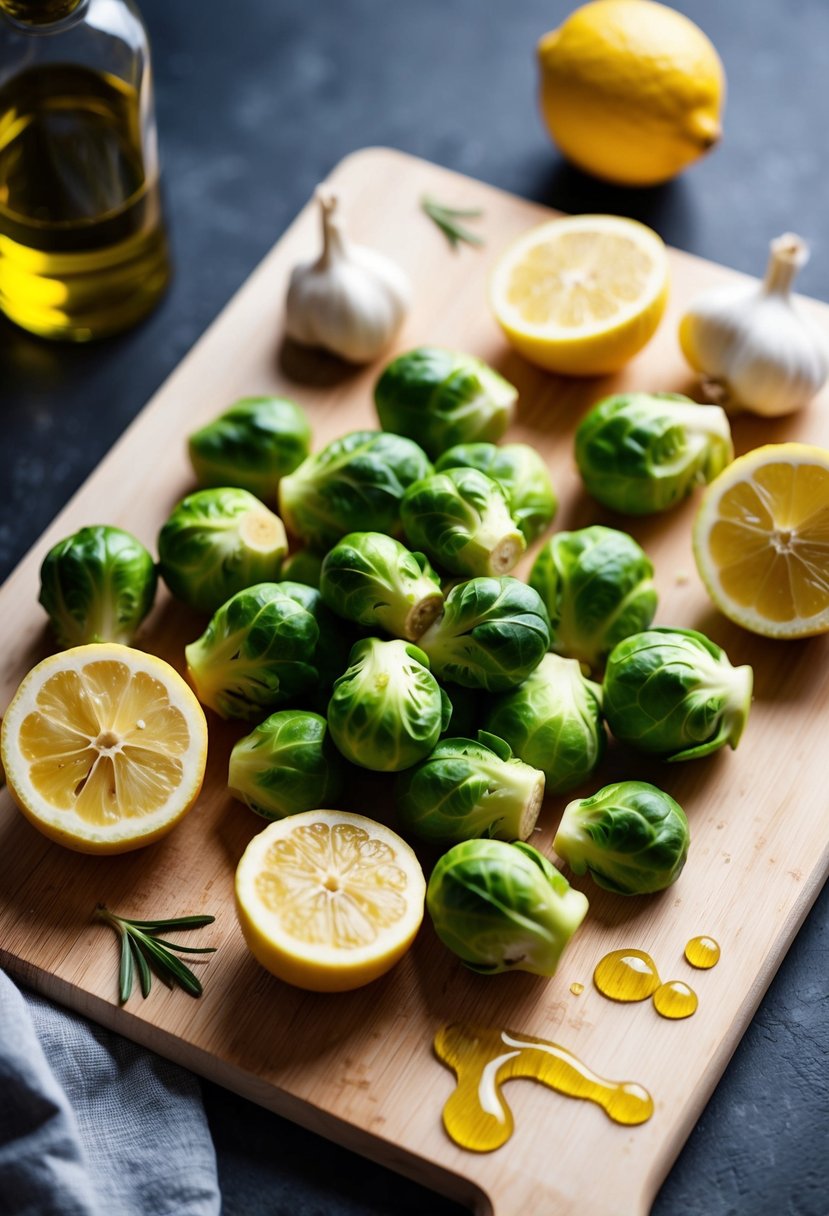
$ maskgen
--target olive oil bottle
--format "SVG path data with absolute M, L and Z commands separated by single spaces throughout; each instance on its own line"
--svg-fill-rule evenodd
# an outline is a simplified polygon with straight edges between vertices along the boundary
M 43 337 L 84 341 L 124 329 L 140 319 L 158 300 L 169 278 L 168 252 L 162 214 L 148 44 L 143 24 L 131 0 L 0 0 L 0 308 L 15 323 Z

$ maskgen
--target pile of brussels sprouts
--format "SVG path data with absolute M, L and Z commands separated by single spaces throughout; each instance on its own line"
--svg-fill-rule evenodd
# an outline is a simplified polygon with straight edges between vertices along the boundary
M 517 390 L 476 357 L 425 346 L 394 359 L 378 379 L 374 397 L 382 429 L 350 432 L 311 454 L 311 429 L 301 407 L 283 398 L 246 398 L 189 438 L 189 454 L 200 488 L 177 504 L 158 536 L 158 566 L 141 543 L 118 527 L 87 527 L 54 547 L 43 562 L 41 597 L 62 646 L 106 639 L 129 644 L 153 603 L 159 573 L 175 598 L 208 621 L 186 651 L 187 671 L 201 702 L 222 717 L 255 724 L 231 750 L 228 783 L 231 795 L 268 820 L 338 804 L 356 769 L 393 774 L 398 825 L 405 834 L 449 849 L 433 868 L 426 901 L 437 935 L 471 968 L 486 973 L 519 969 L 549 976 L 587 910 L 587 899 L 529 843 L 544 797 L 584 785 L 605 753 L 606 726 L 625 745 L 669 762 L 697 758 L 740 739 L 751 699 L 751 668 L 733 668 L 722 650 L 695 631 L 652 627 L 657 601 L 651 562 L 629 534 L 603 525 L 555 534 L 542 545 L 527 583 L 510 575 L 521 554 L 549 527 L 558 505 L 546 466 L 525 444 L 497 444 L 512 419 Z M 723 412 L 668 395 L 629 394 L 600 402 L 576 433 L 576 460 L 588 489 L 604 504 L 630 513 L 664 510 L 731 459 L 730 436 Z M 660 891 L 677 879 L 688 851 L 689 829 L 683 810 L 668 794 L 644 782 L 623 780 L 567 805 L 553 846 L 560 858 L 607 890 L 628 895 Z

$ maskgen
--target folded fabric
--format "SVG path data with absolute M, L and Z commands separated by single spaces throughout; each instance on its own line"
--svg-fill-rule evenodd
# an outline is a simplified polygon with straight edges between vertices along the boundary
M 219 1216 L 220 1203 L 215 1154 L 202 1103 L 199 1082 L 190 1073 L 29 992 L 23 993 L 0 971 L 0 1211 L 9 1216 Z

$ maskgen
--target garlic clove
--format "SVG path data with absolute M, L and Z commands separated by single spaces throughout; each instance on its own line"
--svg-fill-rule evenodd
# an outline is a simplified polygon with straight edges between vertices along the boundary
M 732 411 L 746 409 L 764 416 L 779 416 L 801 408 L 815 396 L 829 376 L 829 351 L 825 337 L 791 297 L 791 286 L 796 274 L 808 259 L 808 246 L 792 233 L 773 240 L 765 278 L 762 283 L 732 284 L 710 289 L 695 300 L 681 320 L 679 331 L 680 346 L 692 367 L 703 375 L 703 387 L 709 400 L 715 400 Z
M 380 252 L 350 243 L 343 230 L 336 197 L 318 190 L 322 221 L 322 250 L 317 259 L 295 266 L 290 278 L 286 302 L 285 330 L 289 337 L 302 344 L 322 347 L 350 361 L 359 363 L 372 361 L 388 347 L 401 327 L 409 307 L 411 292 L 408 278 L 398 265 Z

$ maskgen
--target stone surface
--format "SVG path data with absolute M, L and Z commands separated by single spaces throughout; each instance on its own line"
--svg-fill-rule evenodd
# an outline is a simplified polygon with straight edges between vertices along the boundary
M 631 192 L 602 185 L 567 167 L 549 145 L 536 111 L 534 48 L 538 35 L 558 24 L 572 5 L 555 0 L 499 5 L 490 0 L 322 0 L 302 5 L 293 0 L 200 0 L 198 6 L 141 0 L 155 52 L 157 106 L 177 276 L 163 304 L 139 330 L 97 346 L 75 349 L 43 344 L 0 321 L 0 407 L 4 492 L 0 501 L 0 577 L 12 567 L 278 237 L 320 179 L 345 153 L 370 144 L 393 145 L 564 210 L 617 212 L 641 218 L 679 247 L 756 274 L 763 269 L 769 237 L 789 229 L 810 239 L 814 257 L 799 281 L 802 291 L 829 300 L 829 244 L 825 220 L 825 49 L 829 43 L 829 9 L 824 0 L 754 0 L 750 15 L 718 0 L 686 0 L 678 5 L 711 35 L 725 63 L 730 88 L 723 146 L 679 180 L 661 188 Z M 801 932 L 726 1073 L 655 1203 L 656 1216 L 682 1212 L 687 1216 L 824 1216 L 827 1208 L 827 935 L 829 896 L 824 892 Z M 209 1085 L 205 1092 L 218 1149 L 227 1216 L 459 1212 L 458 1207 Z

